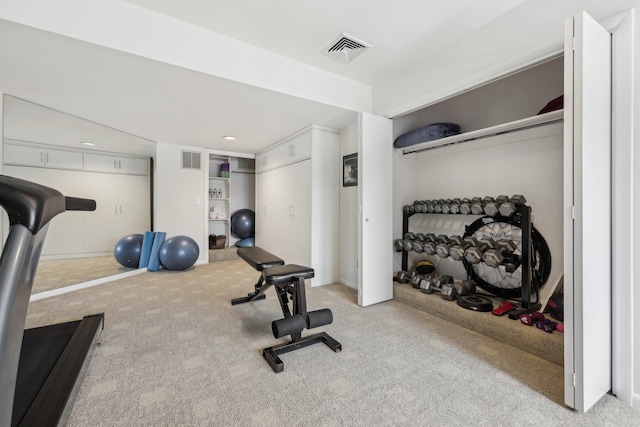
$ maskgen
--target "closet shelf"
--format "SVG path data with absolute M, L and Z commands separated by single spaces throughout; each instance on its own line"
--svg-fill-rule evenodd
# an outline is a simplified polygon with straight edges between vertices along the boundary
M 563 119 L 564 110 L 557 110 L 551 112 L 494 126 L 452 136 L 431 141 L 420 143 L 412 146 L 397 149 L 403 155 L 420 152 L 453 144 L 463 143 L 507 133 L 513 132 L 536 127 L 552 123 L 561 122 Z

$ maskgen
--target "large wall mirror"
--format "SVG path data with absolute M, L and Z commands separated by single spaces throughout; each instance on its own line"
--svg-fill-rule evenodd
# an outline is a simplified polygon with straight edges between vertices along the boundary
M 98 207 L 95 212 L 66 212 L 57 216 L 51 222 L 36 275 L 32 294 L 49 291 L 80 283 L 120 274 L 129 270 L 117 263 L 113 256 L 113 249 L 120 238 L 131 233 L 141 233 L 152 228 L 153 161 L 155 142 L 18 98 L 5 94 L 3 98 L 3 119 L 2 174 L 31 181 L 57 189 L 65 195 L 95 199 Z M 3 213 L 2 227 L 4 240 L 8 231 L 8 217 Z

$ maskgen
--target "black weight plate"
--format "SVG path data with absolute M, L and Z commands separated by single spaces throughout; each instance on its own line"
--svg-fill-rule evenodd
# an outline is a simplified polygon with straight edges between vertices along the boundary
M 493 306 L 492 301 L 488 298 L 482 296 L 476 295 L 466 295 L 464 296 L 458 296 L 457 301 L 458 305 L 466 309 L 482 312 L 487 312 L 493 310 Z

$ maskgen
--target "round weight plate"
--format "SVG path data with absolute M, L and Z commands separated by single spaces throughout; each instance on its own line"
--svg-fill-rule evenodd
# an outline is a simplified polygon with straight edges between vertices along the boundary
M 458 305 L 466 309 L 482 312 L 487 312 L 493 310 L 493 306 L 492 301 L 488 298 L 482 296 L 476 295 L 466 295 L 464 296 L 459 296 L 457 300 Z
M 433 263 L 427 260 L 421 260 L 416 263 L 415 270 L 420 274 L 430 274 L 434 272 L 435 271 L 435 267 Z
M 464 257 L 462 261 L 469 276 L 477 285 L 490 293 L 502 298 L 520 298 L 522 290 L 522 268 L 518 267 L 515 271 L 509 273 L 503 264 L 496 268 L 488 266 L 484 263 L 471 263 Z M 491 238 L 497 241 L 504 239 L 512 241 L 516 246 L 514 253 L 520 256 L 522 252 L 522 231 L 517 216 L 509 218 L 500 216 L 492 217 L 485 216 L 475 221 L 470 225 L 466 227 L 464 238 L 472 237 L 479 241 L 483 238 Z M 545 240 L 535 227 L 532 227 L 532 247 L 533 251 L 532 268 L 532 293 L 543 287 L 549 277 L 551 266 L 551 258 L 549 248 Z

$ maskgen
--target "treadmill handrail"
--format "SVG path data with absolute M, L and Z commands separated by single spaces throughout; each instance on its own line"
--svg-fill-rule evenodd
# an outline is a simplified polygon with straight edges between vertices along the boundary
M 96 211 L 96 204 L 95 200 L 89 199 L 80 198 L 65 196 L 66 210 L 69 211 Z
M 95 210 L 95 200 L 92 209 L 88 199 L 74 199 L 70 202 L 57 190 L 31 182 L 8 176 L 0 175 L 0 204 L 8 214 L 10 225 L 20 224 L 26 227 L 32 234 L 36 234 L 52 219 L 57 215 L 65 211 L 69 206 L 71 210 Z M 80 204 L 80 200 L 86 200 Z

